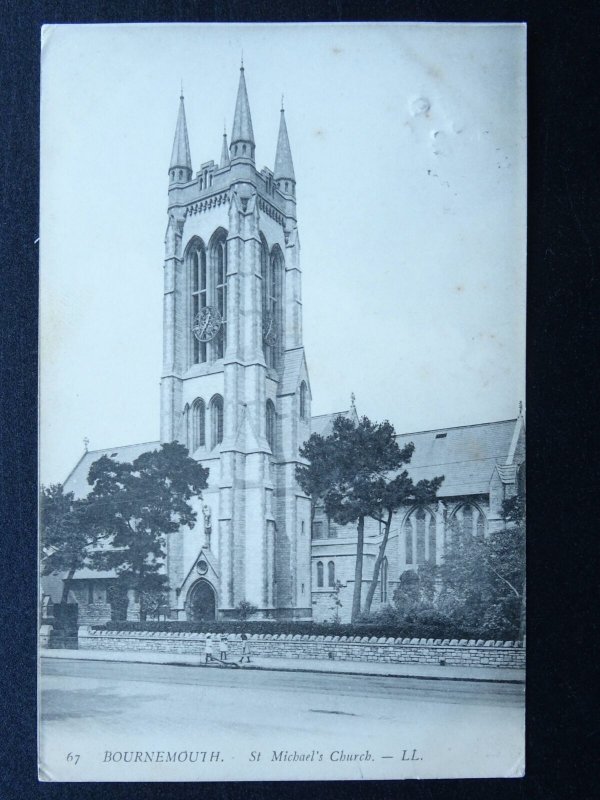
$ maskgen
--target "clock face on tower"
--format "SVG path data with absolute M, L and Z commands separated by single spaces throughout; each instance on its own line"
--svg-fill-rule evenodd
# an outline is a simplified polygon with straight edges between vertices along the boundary
M 222 319 L 218 309 L 212 306 L 206 306 L 195 316 L 192 326 L 192 330 L 196 338 L 201 342 L 207 342 L 213 339 L 219 331 L 222 325 Z
M 263 340 L 268 345 L 274 345 L 277 339 L 277 333 L 275 320 L 272 314 L 266 313 L 263 318 Z

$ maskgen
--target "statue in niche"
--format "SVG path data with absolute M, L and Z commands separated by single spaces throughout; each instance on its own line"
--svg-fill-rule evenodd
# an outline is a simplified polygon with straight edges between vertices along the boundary
M 207 504 L 202 505 L 202 511 L 204 520 L 204 524 L 205 546 L 210 549 L 211 532 L 212 528 L 211 513 L 211 507 Z

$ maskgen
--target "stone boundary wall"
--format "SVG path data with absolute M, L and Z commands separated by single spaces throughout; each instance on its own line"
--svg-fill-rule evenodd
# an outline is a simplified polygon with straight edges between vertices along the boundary
M 261 634 L 250 634 L 251 654 L 258 657 L 312 659 L 385 663 L 419 663 L 467 666 L 520 668 L 525 667 L 525 650 L 522 643 L 513 641 L 386 638 Z M 134 631 L 103 631 L 81 626 L 79 630 L 79 650 L 143 651 L 202 656 L 205 649 L 205 634 Z M 228 658 L 240 658 L 242 643 L 240 634 L 228 634 Z M 218 644 L 213 648 L 218 657 Z

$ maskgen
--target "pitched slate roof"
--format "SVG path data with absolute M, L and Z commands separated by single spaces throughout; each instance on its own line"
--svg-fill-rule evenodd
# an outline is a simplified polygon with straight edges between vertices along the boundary
M 150 442 L 123 446 L 85 452 L 64 483 L 65 492 L 73 492 L 76 498 L 86 497 L 91 488 L 87 481 L 89 470 L 92 464 L 101 457 L 105 455 L 114 457 L 118 462 L 132 462 L 143 453 L 155 450 L 160 448 L 160 441 Z
M 340 416 L 350 419 L 354 418 L 352 410 L 343 411 L 320 415 L 311 417 L 311 433 L 315 433 L 325 437 L 331 434 L 333 430 L 333 424 L 336 418 Z
M 396 436 L 400 447 L 409 442 L 414 442 L 415 448 L 410 464 L 406 466 L 410 476 L 415 482 L 421 479 L 429 479 L 444 474 L 445 479 L 437 496 L 444 497 L 472 494 L 486 494 L 489 490 L 489 483 L 497 464 L 500 468 L 501 477 L 506 471 L 505 464 L 510 451 L 517 419 L 402 434 Z M 143 453 L 160 448 L 160 442 L 157 441 L 85 452 L 65 482 L 65 491 L 72 491 L 76 497 L 83 497 L 90 491 L 87 478 L 91 464 L 103 455 L 111 456 L 120 461 L 132 461 Z M 318 415 L 311 418 L 311 432 L 326 436 L 332 432 L 334 420 L 339 416 L 353 419 L 352 409 L 328 414 Z
M 410 442 L 414 442 L 415 448 L 410 464 L 406 468 L 413 481 L 444 475 L 445 479 L 438 493 L 439 497 L 446 497 L 469 494 L 486 494 L 489 490 L 489 483 L 496 465 L 504 465 L 508 456 L 517 419 L 402 434 L 397 436 L 397 442 L 401 447 Z

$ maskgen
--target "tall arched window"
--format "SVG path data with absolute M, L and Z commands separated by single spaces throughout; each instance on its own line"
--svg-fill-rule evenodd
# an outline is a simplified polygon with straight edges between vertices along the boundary
M 432 512 L 425 508 L 420 507 L 413 510 L 404 522 L 405 564 L 410 565 L 419 565 L 428 561 L 436 563 L 436 541 L 435 518 Z
M 323 564 L 320 560 L 317 564 L 317 587 L 322 588 L 324 585 L 324 575 Z
M 388 560 L 385 556 L 381 564 L 380 585 L 380 599 L 382 603 L 387 602 L 388 590 Z
M 303 380 L 300 385 L 299 398 L 299 407 L 300 417 L 302 420 L 306 420 L 308 415 L 308 392 L 306 383 Z
M 335 565 L 333 561 L 328 561 L 328 587 L 334 587 L 335 583 Z
M 273 453 L 275 449 L 276 419 L 276 414 L 274 405 L 271 400 L 267 400 L 266 407 L 266 439 Z
M 205 446 L 205 401 L 199 398 L 194 401 L 192 408 L 192 437 L 191 448 L 192 452 L 201 447 Z
M 188 267 L 191 273 L 191 292 L 192 302 L 191 315 L 193 324 L 200 311 L 208 305 L 207 298 L 207 283 L 206 252 L 202 240 L 196 240 L 192 245 L 188 255 Z M 196 364 L 207 362 L 207 342 L 200 342 L 192 333 L 193 348 L 192 363 Z
M 222 319 L 222 325 L 220 330 L 215 339 L 215 358 L 223 358 L 226 347 L 227 337 L 227 269 L 226 246 L 226 239 L 224 235 L 220 235 L 213 248 L 214 269 L 215 305 Z
M 283 259 L 279 247 L 274 247 L 270 257 L 266 249 L 266 243 L 263 239 L 261 250 L 261 257 L 263 325 L 263 349 L 267 366 L 276 367 L 278 363 L 278 355 L 280 347 L 281 332 L 281 302 Z
M 211 428 L 211 447 L 213 448 L 222 442 L 223 438 L 223 419 L 224 415 L 223 406 L 223 399 L 220 395 L 216 395 L 212 398 L 210 406 Z
M 473 535 L 483 536 L 486 530 L 485 517 L 479 508 L 472 503 L 465 503 L 457 508 L 450 522 L 450 531 L 456 533 L 469 533 Z

